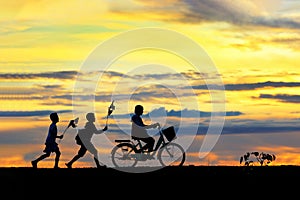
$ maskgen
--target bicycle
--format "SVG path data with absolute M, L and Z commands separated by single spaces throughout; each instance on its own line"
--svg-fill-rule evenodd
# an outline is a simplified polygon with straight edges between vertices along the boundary
M 137 138 L 133 137 L 130 139 L 116 139 L 115 142 L 117 143 L 113 148 L 111 152 L 111 156 L 112 162 L 115 167 L 135 167 L 138 162 L 145 161 L 152 159 L 155 159 L 155 155 L 158 160 L 163 167 L 168 166 L 182 166 L 185 161 L 186 154 L 182 146 L 173 141 L 177 138 L 176 135 L 175 130 L 173 126 L 170 127 L 163 129 L 160 127 L 158 127 L 159 133 L 159 138 L 152 152 L 148 152 L 142 149 L 143 145 L 141 141 Z

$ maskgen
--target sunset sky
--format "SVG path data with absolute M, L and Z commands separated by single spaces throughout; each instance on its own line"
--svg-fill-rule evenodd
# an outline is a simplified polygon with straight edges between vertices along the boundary
M 275 154 L 277 159 L 271 165 L 300 165 L 300 125 L 299 121 L 300 85 L 300 2 L 296 0 L 169 0 L 162 1 L 130 0 L 26 0 L 0 1 L 0 7 L 0 155 L 0 167 L 15 167 L 31 166 L 30 161 L 43 153 L 44 144 L 50 121 L 49 116 L 50 112 L 58 112 L 61 120 L 57 125 L 61 134 L 71 119 L 80 117 L 79 127 L 86 122 L 84 115 L 88 112 L 95 112 L 97 116 L 97 127 L 103 128 L 108 107 L 114 99 L 116 108 L 109 120 L 109 130 L 104 134 L 93 138 L 99 150 L 100 158 L 109 166 L 109 156 L 114 137 L 123 137 L 130 132 L 130 116 L 136 104 L 141 104 L 145 107 L 144 118 L 146 123 L 159 122 L 165 127 L 172 125 L 183 129 L 179 133 L 177 142 L 182 144 L 188 153 L 186 165 L 240 165 L 239 160 L 244 153 L 255 151 Z M 69 128 L 59 144 L 62 153 L 60 166 L 72 158 L 78 148 L 74 140 L 76 129 Z M 201 146 L 209 126 L 222 128 L 220 134 L 209 152 L 201 152 Z M 87 155 L 75 165 L 81 167 L 95 166 L 91 156 Z M 39 163 L 39 167 L 52 167 L 54 163 L 54 155 Z M 134 44 L 146 44 L 145 48 L 135 48 Z M 215 116 L 217 120 L 213 121 L 209 116 Z M 153 48 L 147 48 L 153 44 L 158 44 Z M 171 49 L 159 48 L 160 45 Z

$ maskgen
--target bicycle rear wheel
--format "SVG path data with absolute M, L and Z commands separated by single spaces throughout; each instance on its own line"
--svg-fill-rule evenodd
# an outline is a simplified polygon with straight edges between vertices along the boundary
M 165 147 L 160 148 L 157 156 L 159 161 L 162 166 L 182 166 L 185 161 L 186 156 L 183 147 L 176 143 L 171 142 L 164 146 Z
M 111 152 L 112 159 L 112 163 L 113 163 L 115 167 L 132 167 L 136 166 L 137 162 L 137 160 L 135 157 L 135 153 L 132 145 L 128 143 L 120 143 L 113 148 Z

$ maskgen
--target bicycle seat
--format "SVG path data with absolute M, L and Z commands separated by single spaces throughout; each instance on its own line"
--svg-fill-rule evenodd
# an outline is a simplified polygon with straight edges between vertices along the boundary
M 117 139 L 114 141 L 118 143 L 125 142 L 130 142 L 130 140 L 122 139 Z
M 140 140 L 140 138 L 138 137 L 132 136 L 131 138 L 134 140 Z

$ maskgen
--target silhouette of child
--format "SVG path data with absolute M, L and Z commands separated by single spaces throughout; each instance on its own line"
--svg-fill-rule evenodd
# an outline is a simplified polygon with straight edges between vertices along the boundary
M 155 139 L 148 134 L 146 130 L 147 129 L 159 127 L 161 125 L 158 123 L 154 123 L 150 125 L 145 125 L 141 117 L 141 116 L 143 113 L 144 109 L 142 105 L 136 105 L 135 108 L 134 112 L 135 114 L 131 117 L 132 125 L 131 131 L 131 135 L 133 139 L 138 139 L 146 143 L 143 147 L 143 150 L 148 150 L 148 152 L 152 152 L 154 147 Z
M 50 118 L 52 122 L 49 127 L 48 133 L 45 144 L 45 149 L 43 150 L 44 154 L 40 156 L 36 159 L 32 161 L 31 160 L 32 167 L 37 168 L 37 166 L 38 162 L 50 156 L 53 151 L 56 154 L 54 168 L 58 168 L 59 160 L 61 153 L 57 143 L 56 142 L 56 138 L 58 138 L 62 139 L 63 137 L 63 135 L 58 136 L 57 133 L 58 132 L 57 129 L 56 123 L 59 122 L 59 118 L 57 112 L 56 114 L 55 112 L 50 114 Z
M 95 134 L 100 134 L 107 130 L 107 126 L 105 126 L 102 130 L 98 130 L 95 125 L 94 123 L 95 121 L 95 117 L 94 113 L 87 113 L 86 116 L 87 121 L 85 125 L 84 129 L 79 130 L 77 136 L 75 137 L 76 141 L 77 144 L 81 146 L 77 153 L 69 162 L 64 164 L 69 168 L 72 168 L 72 164 L 80 158 L 84 156 L 86 154 L 87 150 L 93 155 L 97 168 L 102 167 L 100 166 L 106 167 L 104 164 L 100 165 L 100 163 L 98 157 L 98 152 L 94 145 L 92 144 L 91 139 L 94 133 Z

